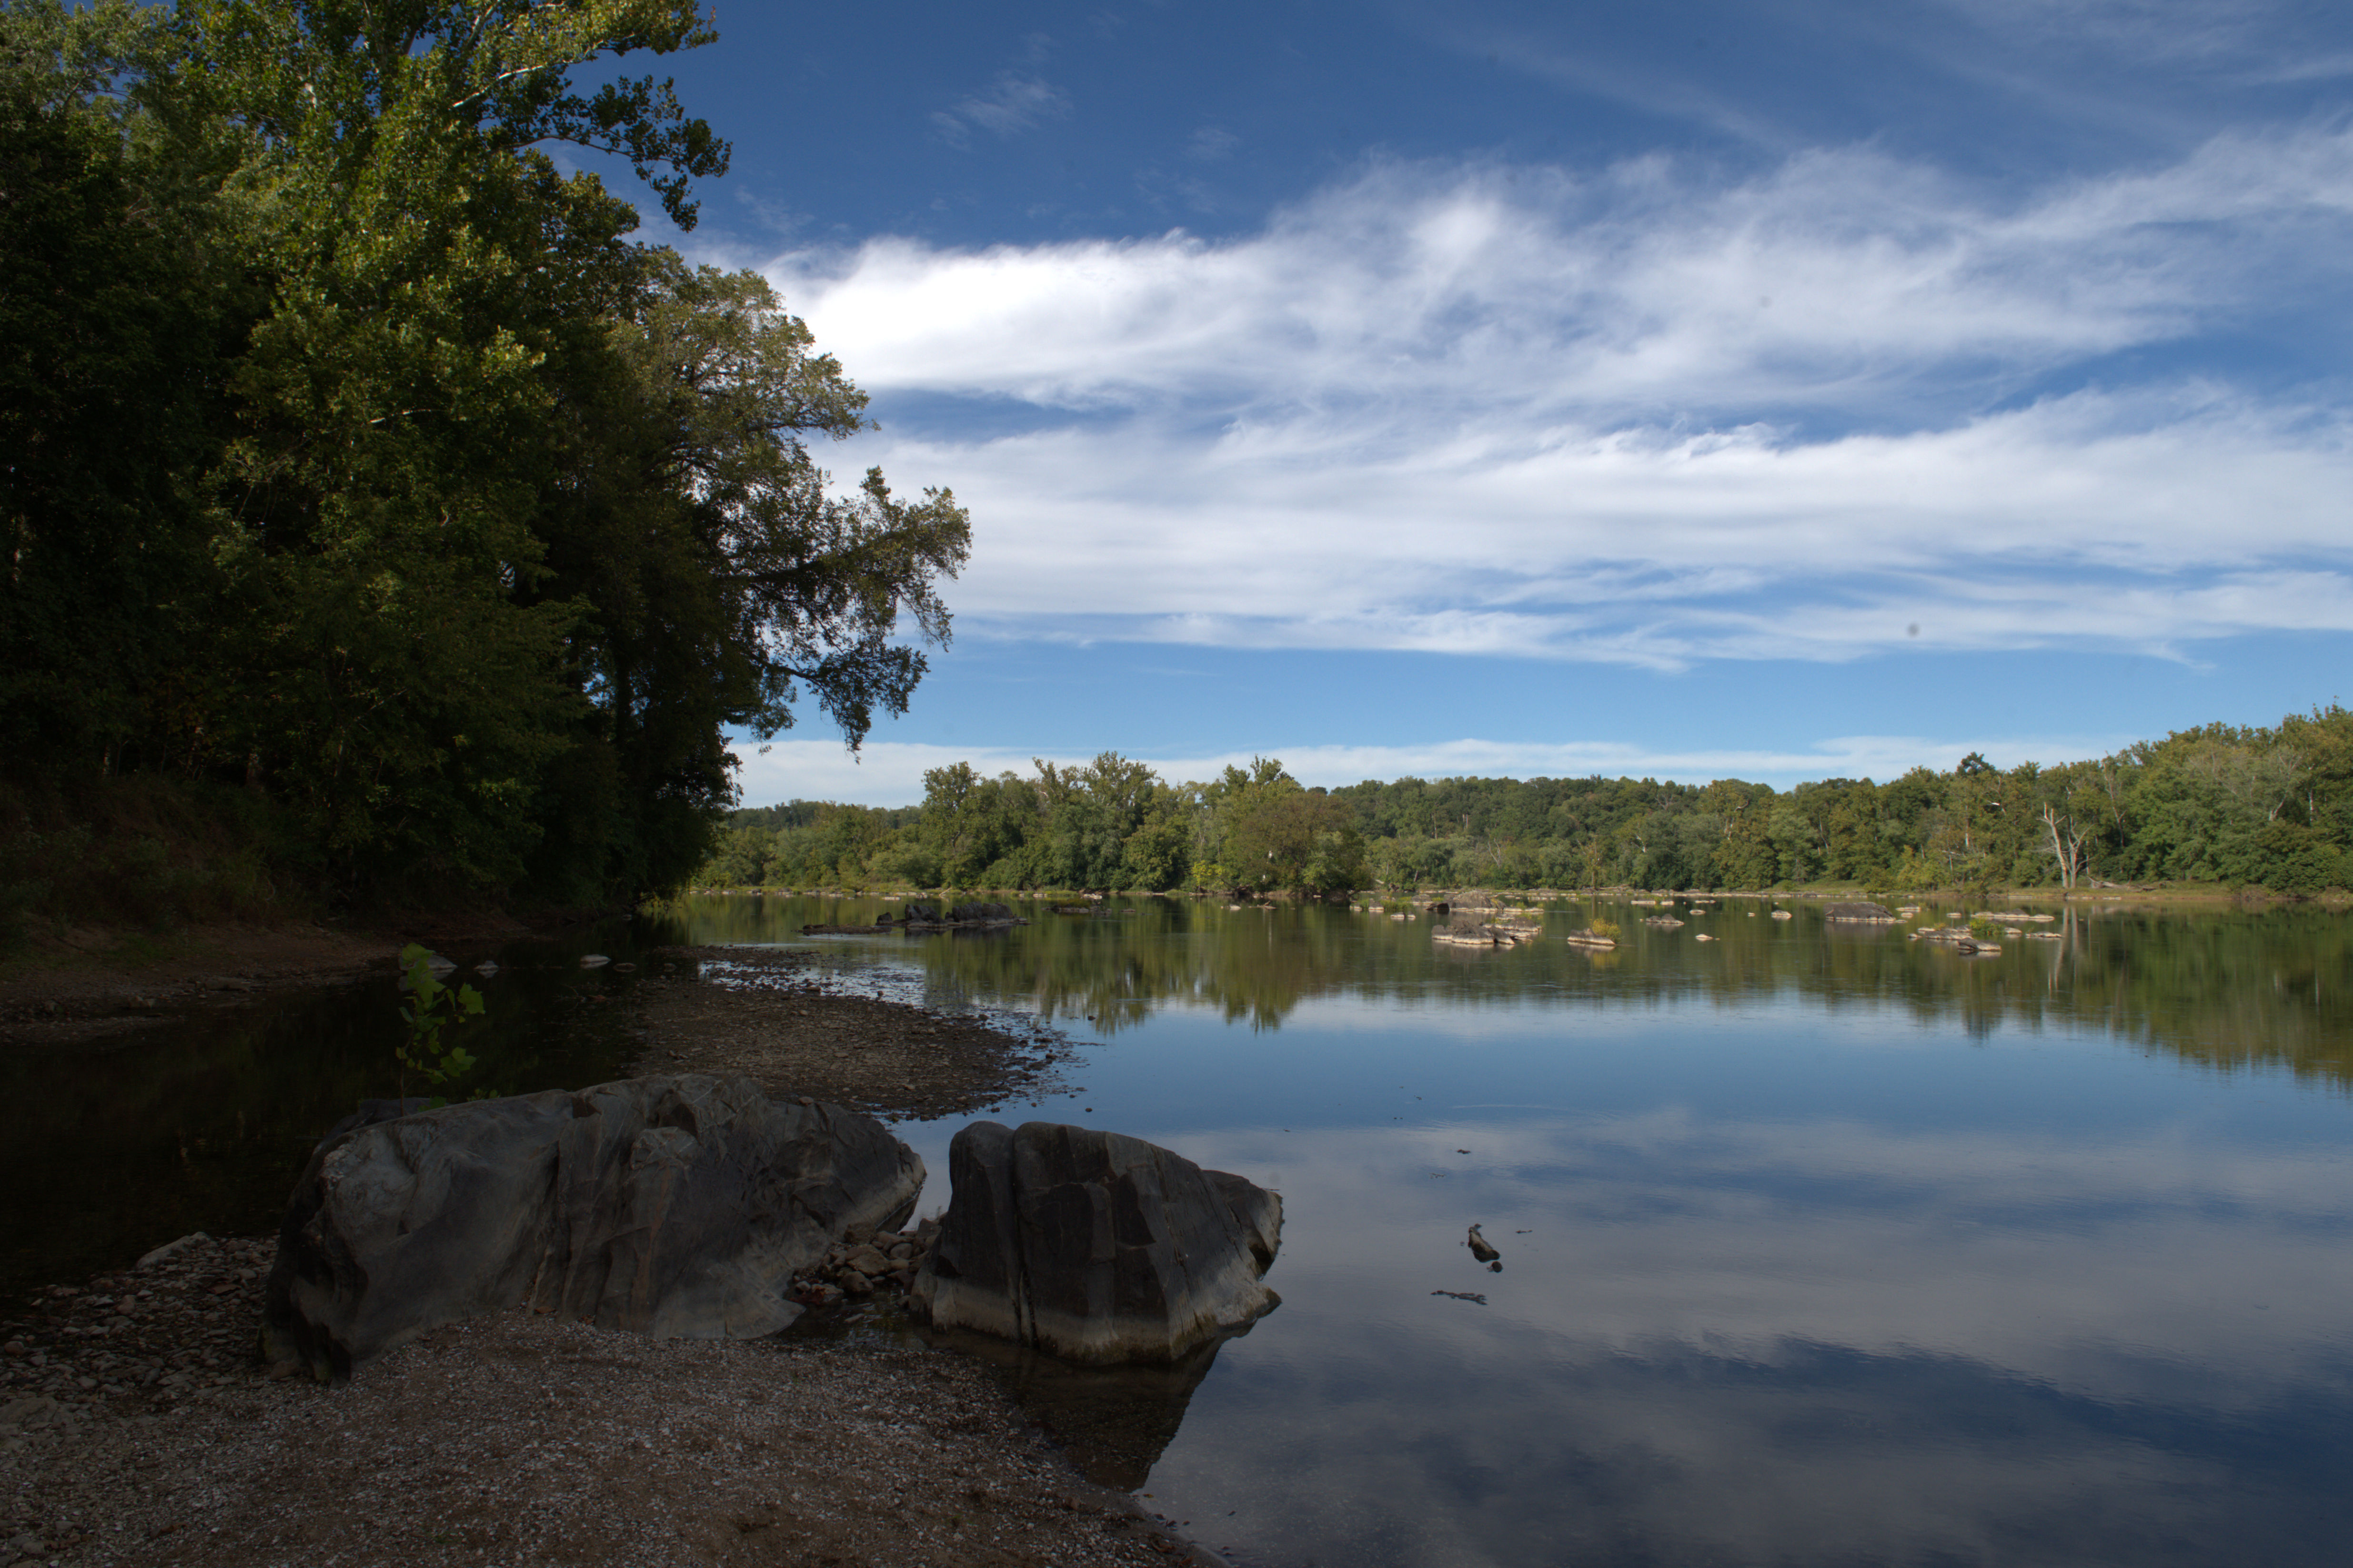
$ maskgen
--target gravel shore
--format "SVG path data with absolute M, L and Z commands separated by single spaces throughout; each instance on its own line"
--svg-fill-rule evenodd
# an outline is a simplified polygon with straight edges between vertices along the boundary
M 807 950 L 735 948 L 662 949 L 649 959 L 673 967 L 641 976 L 626 1004 L 642 1043 L 633 1073 L 748 1074 L 773 1094 L 797 1093 L 899 1121 L 984 1112 L 1008 1100 L 1033 1100 L 1064 1090 L 1075 1057 L 1065 1037 L 1018 1013 L 939 1010 L 855 994 L 829 982 L 814 968 Z
M 518 1311 L 450 1325 L 382 1358 L 342 1389 L 262 1376 L 252 1353 L 275 1238 L 196 1237 L 132 1269 L 45 1291 L 0 1331 L 0 1564 L 104 1565 L 554 1564 L 592 1568 L 750 1563 L 931 1565 L 1214 1563 L 1120 1493 L 1091 1485 L 976 1360 L 873 1337 L 844 1341 L 659 1342 Z M 895 1119 L 965 1112 L 1047 1091 L 1070 1058 L 1066 1041 L 1021 1019 L 945 1013 L 823 990 L 792 955 L 723 951 L 703 978 L 639 986 L 645 1071 L 748 1071 L 774 1093 L 804 1092 Z M 92 1010 L 62 1008 L 45 1033 L 57 1044 L 85 1037 Z
M 741 1563 L 1136 1564 L 1204 1560 L 1114 1494 L 1087 1485 L 976 1363 L 949 1353 L 877 1343 L 661 1342 L 517 1312 L 452 1325 L 384 1358 L 343 1389 L 260 1376 L 248 1351 L 273 1242 L 203 1239 L 149 1267 L 47 1295 L 31 1316 L 6 1325 L 0 1414 L 0 1563 L 316 1568 L 330 1564 L 565 1564 L 593 1568 Z

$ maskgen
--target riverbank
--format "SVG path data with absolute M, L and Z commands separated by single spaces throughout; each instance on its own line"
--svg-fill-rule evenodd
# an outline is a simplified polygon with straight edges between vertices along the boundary
M 197 1012 L 246 1005 L 264 992 L 342 985 L 395 962 L 402 942 L 387 935 L 306 925 L 202 927 L 167 938 L 128 936 L 94 931 L 70 932 L 12 959 L 0 972 L 0 1045 L 58 1046 L 97 1040 L 153 1027 Z
M 976 1363 L 950 1353 L 882 1343 L 664 1342 L 515 1312 L 450 1326 L 387 1355 L 343 1389 L 261 1376 L 249 1352 L 274 1240 L 198 1238 L 156 1262 L 47 1293 L 33 1311 L 0 1329 L 0 1564 L 158 1564 L 202 1568 L 398 1564 L 434 1568 L 513 1562 L 610 1568 L 789 1563 L 1110 1565 L 1207 1562 L 1124 1496 L 1089 1485 Z
M 257 923 L 217 921 L 185 924 L 164 934 L 104 927 L 71 928 L 30 941 L 0 963 L 0 1044 L 68 1044 L 131 1033 L 197 1013 L 243 1005 L 268 993 L 345 986 L 373 970 L 393 971 L 401 948 L 410 941 L 490 949 L 538 933 L 539 928 L 499 912 L 418 921 L 396 929 L 308 920 Z

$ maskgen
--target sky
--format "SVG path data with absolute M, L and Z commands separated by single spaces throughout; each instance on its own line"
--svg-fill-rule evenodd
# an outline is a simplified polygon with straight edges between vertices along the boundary
M 718 46 L 655 63 L 735 150 L 691 235 L 645 228 L 701 261 L 760 269 L 870 395 L 877 428 L 818 454 L 843 484 L 877 464 L 902 492 L 945 485 L 972 513 L 973 558 L 946 593 L 955 626 L 903 718 L 879 722 L 856 759 L 819 716 L 741 754 L 745 805 L 805 796 L 895 805 L 920 799 L 923 769 L 965 759 L 988 771 L 1115 750 L 1181 780 L 1266 754 L 1310 784 L 1472 773 L 1799 780 L 2085 757 L 2211 721 L 2259 725 L 2343 698 L 2352 638 L 2353 6 L 2241 0 L 1662 0 L 1654 5 L 1314 3 L 794 6 L 720 3 Z

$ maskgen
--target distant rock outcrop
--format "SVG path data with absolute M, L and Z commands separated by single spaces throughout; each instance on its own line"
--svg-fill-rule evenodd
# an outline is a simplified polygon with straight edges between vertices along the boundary
M 375 1121 L 321 1143 L 292 1193 L 265 1300 L 264 1355 L 335 1379 L 417 1334 L 473 1314 L 523 1305 L 659 1337 L 757 1338 L 789 1324 L 801 1310 L 784 1298 L 793 1274 L 820 1259 L 849 1226 L 889 1226 L 910 1211 L 925 1175 L 920 1159 L 871 1118 L 831 1105 L 770 1100 L 752 1079 L 675 1075 L 456 1105 Z
M 902 918 L 896 921 L 886 911 L 871 926 L 848 926 L 830 924 L 808 924 L 801 928 L 802 935 L 865 934 L 892 930 L 921 931 L 994 931 L 1029 924 L 1007 904 L 997 901 L 964 900 L 946 908 L 933 900 L 917 900 L 907 902 Z
M 1166 1149 L 1119 1134 L 1075 1126 L 1031 1122 L 1016 1131 L 986 1121 L 967 1127 L 951 1143 L 952 1199 L 936 1242 L 918 1273 L 909 1300 L 939 1329 L 966 1328 L 1082 1363 L 1175 1363 L 1203 1342 L 1247 1324 L 1278 1303 L 1260 1279 L 1280 1247 L 1280 1197 L 1236 1175 L 1203 1169 Z

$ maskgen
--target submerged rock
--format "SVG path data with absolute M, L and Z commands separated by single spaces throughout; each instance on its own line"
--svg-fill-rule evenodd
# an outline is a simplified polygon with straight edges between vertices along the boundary
M 951 1143 L 952 1199 L 935 1243 L 917 1274 L 910 1300 L 936 1329 L 966 1328 L 1085 1363 L 1172 1363 L 1203 1342 L 1248 1324 L 1280 1300 L 1260 1280 L 1280 1245 L 1280 1197 L 1230 1173 L 1206 1171 L 1166 1149 L 1133 1138 L 1084 1127 L 1031 1122 L 1016 1131 L 985 1121 L 965 1128 Z
M 792 1275 L 823 1257 L 846 1226 L 888 1225 L 910 1210 L 924 1177 L 921 1160 L 873 1119 L 830 1105 L 770 1100 L 752 1079 L 677 1075 L 455 1105 L 371 1123 L 321 1143 L 292 1194 L 265 1296 L 264 1359 L 340 1379 L 377 1354 L 442 1323 L 520 1304 L 659 1337 L 750 1339 L 788 1325 L 801 1310 L 785 1298 Z

